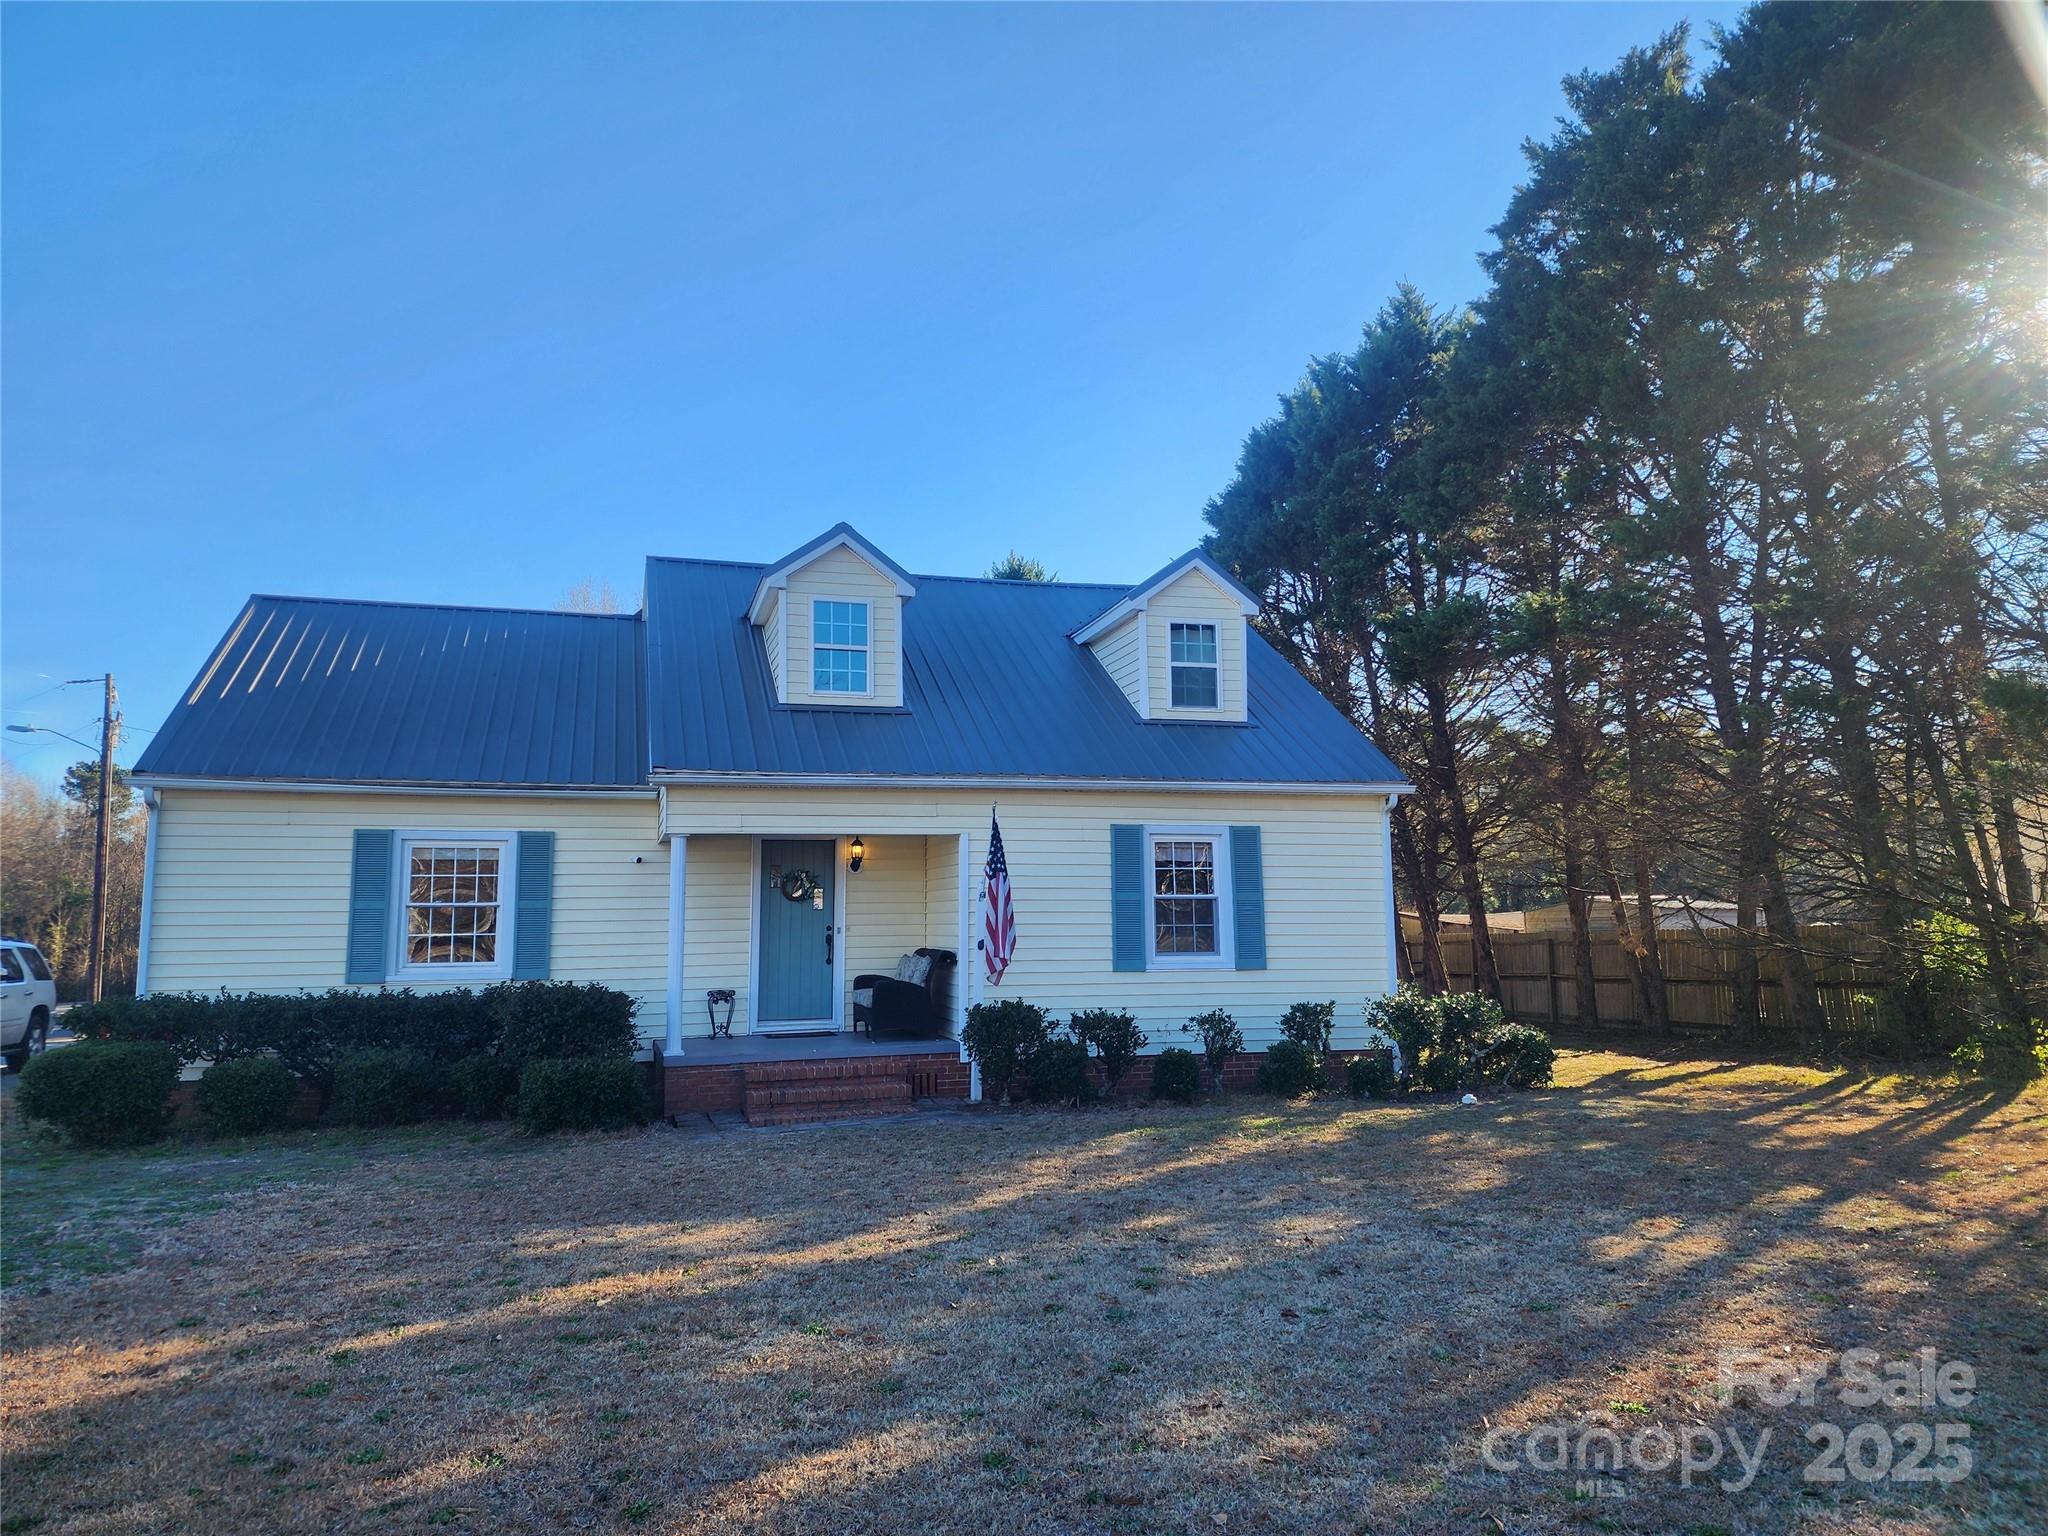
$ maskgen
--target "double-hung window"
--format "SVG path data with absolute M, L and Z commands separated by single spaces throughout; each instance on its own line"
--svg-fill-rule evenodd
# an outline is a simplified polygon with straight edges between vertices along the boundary
M 1162 968 L 1181 966 L 1229 966 L 1232 953 L 1227 833 L 1221 828 L 1151 828 L 1148 837 L 1152 884 L 1152 966 Z
M 1214 624 L 1172 622 L 1169 628 L 1170 698 L 1171 707 L 1214 709 L 1219 705 L 1219 670 L 1217 628 Z
M 448 980 L 489 979 L 510 974 L 512 869 L 510 837 L 465 835 L 402 837 L 399 848 L 400 907 L 398 929 L 397 975 L 414 979 Z
M 817 693 L 864 695 L 870 693 L 870 614 L 867 602 L 814 599 L 812 645 L 813 691 Z

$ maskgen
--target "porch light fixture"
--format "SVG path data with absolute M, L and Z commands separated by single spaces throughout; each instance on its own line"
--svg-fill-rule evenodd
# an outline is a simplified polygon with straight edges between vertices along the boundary
M 855 835 L 850 842 L 848 868 L 850 873 L 858 873 L 862 866 L 866 851 L 864 841 L 859 835 Z

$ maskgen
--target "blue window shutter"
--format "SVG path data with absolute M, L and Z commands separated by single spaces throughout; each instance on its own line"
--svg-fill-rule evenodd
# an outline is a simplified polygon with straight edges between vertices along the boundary
M 388 829 L 356 829 L 354 833 L 349 915 L 344 978 L 347 983 L 381 983 L 385 980 L 391 941 L 390 913 L 393 878 L 393 831 Z
M 550 976 L 551 913 L 555 834 L 551 831 L 520 831 L 517 835 L 516 927 L 512 974 L 515 979 L 544 979 Z
M 1230 827 L 1231 876 L 1235 927 L 1235 968 L 1239 970 L 1265 970 L 1267 961 L 1261 828 L 1256 825 Z
M 1112 860 L 1112 950 L 1114 972 L 1143 972 L 1146 968 L 1146 959 L 1143 830 L 1141 826 L 1120 824 L 1111 826 Z

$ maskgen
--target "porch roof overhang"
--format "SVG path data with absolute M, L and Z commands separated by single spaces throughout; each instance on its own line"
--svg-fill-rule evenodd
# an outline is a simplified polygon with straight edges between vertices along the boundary
M 1148 791 L 1194 794 L 1335 795 L 1393 799 L 1413 793 L 1414 785 L 1400 781 L 1227 781 L 1167 779 L 1135 777 L 1074 777 L 887 775 L 812 773 L 770 774 L 680 770 L 662 770 L 652 774 L 651 783 L 660 790 L 675 787 L 714 787 L 822 789 L 958 789 L 984 791 L 1062 791 L 1087 792 Z

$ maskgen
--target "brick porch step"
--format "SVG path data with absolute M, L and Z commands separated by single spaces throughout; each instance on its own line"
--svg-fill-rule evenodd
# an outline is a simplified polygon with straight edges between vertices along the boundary
M 742 1069 L 745 1083 L 750 1087 L 766 1084 L 832 1082 L 868 1079 L 902 1079 L 908 1065 L 901 1056 L 839 1057 L 806 1061 L 770 1061 L 745 1063 Z

